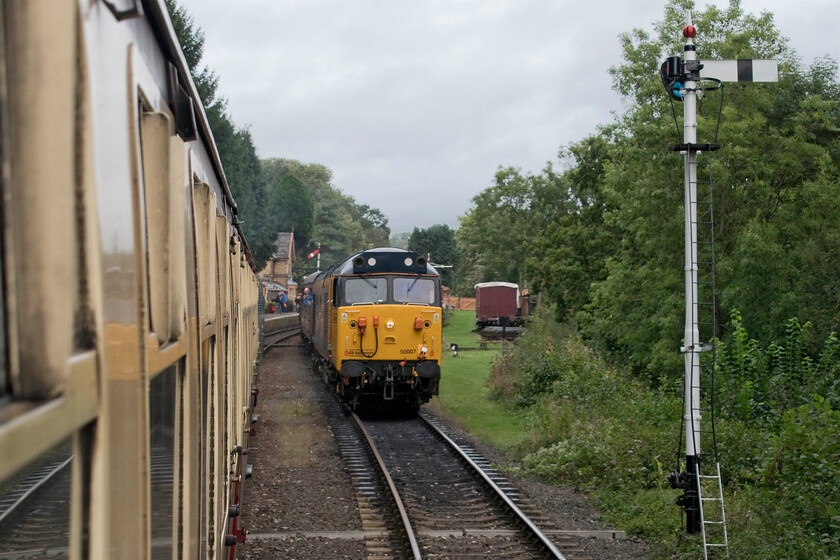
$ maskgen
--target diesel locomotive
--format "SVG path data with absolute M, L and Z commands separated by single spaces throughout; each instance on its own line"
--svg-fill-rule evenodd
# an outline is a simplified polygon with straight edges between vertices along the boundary
M 436 270 L 418 253 L 395 248 L 376 248 L 357 253 L 305 278 L 303 284 L 304 293 L 309 289 L 310 295 L 304 299 L 300 314 L 302 334 L 312 347 L 318 368 L 325 380 L 352 409 L 392 402 L 403 408 L 416 410 L 439 391 L 442 351 L 442 317 L 440 277 Z

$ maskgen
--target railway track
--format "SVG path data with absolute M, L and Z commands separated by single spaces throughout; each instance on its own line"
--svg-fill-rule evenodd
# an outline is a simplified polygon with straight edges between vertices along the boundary
M 54 451 L 0 488 L 0 559 L 66 558 L 69 554 L 70 482 L 72 458 L 69 445 Z
M 560 547 L 547 537 L 531 518 L 539 513 L 530 511 L 507 481 L 477 451 L 459 445 L 435 419 L 426 415 L 402 419 L 351 416 L 355 427 L 341 414 L 332 413 L 330 421 L 355 486 L 366 537 L 367 557 L 372 559 L 399 558 L 451 558 L 500 557 L 516 559 L 565 559 L 574 560 L 586 558 L 566 537 L 555 535 L 555 539 L 565 545 Z
M 298 346 L 298 343 L 292 344 L 287 344 L 286 341 L 299 335 L 300 333 L 300 328 L 298 324 L 266 335 L 263 346 L 263 352 L 268 352 L 269 350 L 283 346 Z

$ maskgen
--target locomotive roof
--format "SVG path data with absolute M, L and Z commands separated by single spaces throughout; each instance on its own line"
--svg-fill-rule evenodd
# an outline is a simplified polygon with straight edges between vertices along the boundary
M 426 261 L 424 256 L 414 251 L 390 247 L 380 247 L 359 252 L 335 263 L 323 271 L 307 276 L 304 280 L 304 284 L 310 284 L 323 277 L 338 275 L 372 274 L 382 274 L 386 273 L 438 275 L 436 269 Z

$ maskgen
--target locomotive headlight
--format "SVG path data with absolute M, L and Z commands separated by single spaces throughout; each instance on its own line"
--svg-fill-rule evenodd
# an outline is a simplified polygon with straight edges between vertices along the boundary
M 393 330 L 395 323 L 393 319 L 387 319 L 385 323 L 385 328 L 388 330 Z

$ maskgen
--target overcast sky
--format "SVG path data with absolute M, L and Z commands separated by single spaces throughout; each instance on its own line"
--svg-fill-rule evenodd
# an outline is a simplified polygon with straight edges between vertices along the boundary
M 621 98 L 612 91 L 608 68 L 621 64 L 618 34 L 636 28 L 652 31 L 652 23 L 662 19 L 665 0 L 236 0 L 180 0 L 206 35 L 203 62 L 216 72 L 233 121 L 250 129 L 260 158 L 278 157 L 325 165 L 334 172 L 333 185 L 359 202 L 381 209 L 394 233 L 445 223 L 454 229 L 471 204 L 471 198 L 491 185 L 498 166 L 515 166 L 537 174 L 549 160 L 556 162 L 558 149 L 596 132 L 596 126 L 612 121 L 611 112 L 621 110 Z M 840 60 L 840 0 L 742 0 L 746 12 L 772 11 L 777 25 L 806 64 L 825 54 Z M 727 0 L 697 1 L 697 6 L 728 5 Z M 702 29 L 697 40 L 702 58 Z

